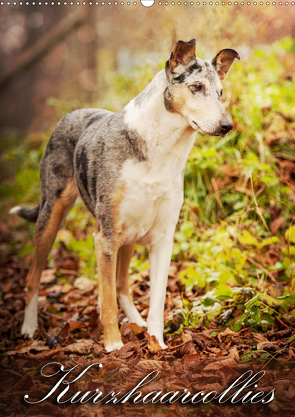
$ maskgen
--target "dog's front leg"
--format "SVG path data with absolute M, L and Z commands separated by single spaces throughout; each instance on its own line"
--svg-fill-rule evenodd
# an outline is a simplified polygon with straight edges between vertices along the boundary
M 93 234 L 95 242 L 95 249 L 96 253 L 98 270 L 99 290 L 100 316 L 101 321 L 104 328 L 104 345 L 106 350 L 110 352 L 116 349 L 120 349 L 123 345 L 120 334 L 118 324 L 118 310 L 116 296 L 116 263 L 118 250 L 112 242 L 104 237 L 102 232 L 98 232 Z
M 151 245 L 149 258 L 150 262 L 150 307 L 147 321 L 148 327 L 148 333 L 155 336 L 163 350 L 167 347 L 164 342 L 163 337 L 164 325 L 163 320 L 165 300 L 167 282 L 173 246 L 173 234 L 168 235 L 166 233 L 156 244 Z

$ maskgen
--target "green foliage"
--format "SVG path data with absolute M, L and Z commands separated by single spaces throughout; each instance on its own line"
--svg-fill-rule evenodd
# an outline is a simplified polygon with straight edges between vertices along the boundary
M 182 300 L 183 304 L 182 308 L 175 311 L 175 317 L 181 313 L 183 318 L 182 325 L 186 327 L 193 328 L 201 324 L 207 326 L 209 325 L 211 320 L 214 318 L 220 323 L 230 327 L 232 331 L 237 332 L 241 330 L 242 326 L 250 327 L 254 332 L 265 332 L 273 327 L 275 320 L 275 316 L 289 324 L 290 322 L 288 315 L 294 310 L 295 304 L 295 295 L 285 295 L 276 299 L 266 294 L 254 290 L 250 288 L 229 287 L 229 286 L 220 284 L 216 289 L 209 291 L 202 297 L 189 301 L 182 293 Z M 170 322 L 168 322 L 166 327 L 170 327 Z

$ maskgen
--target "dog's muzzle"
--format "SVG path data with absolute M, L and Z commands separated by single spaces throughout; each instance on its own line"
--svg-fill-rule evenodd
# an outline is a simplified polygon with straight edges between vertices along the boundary
M 225 136 L 231 129 L 232 131 L 233 125 L 229 118 L 223 118 L 225 119 L 221 119 L 220 124 L 220 134 L 223 136 Z

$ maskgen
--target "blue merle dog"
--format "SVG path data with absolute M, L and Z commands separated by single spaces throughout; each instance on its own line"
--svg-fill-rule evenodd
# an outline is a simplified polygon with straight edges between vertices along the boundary
M 42 191 L 40 205 L 31 209 L 16 207 L 10 211 L 36 224 L 35 235 L 35 250 L 30 271 L 27 278 L 27 290 L 26 307 L 22 333 L 32 337 L 37 326 L 38 291 L 41 274 L 59 229 L 63 226 L 67 215 L 79 194 L 96 221 L 94 236 L 98 270 L 100 315 L 104 330 L 104 342 L 107 352 L 123 347 L 118 326 L 116 293 L 129 321 L 147 327 L 148 333 L 155 336 L 162 348 L 166 348 L 163 337 L 163 318 L 166 286 L 173 245 L 173 237 L 183 200 L 183 174 L 186 160 L 193 145 L 196 131 L 213 136 L 224 136 L 233 128 L 232 123 L 221 101 L 222 83 L 235 58 L 240 59 L 238 53 L 232 49 L 223 49 L 211 60 L 205 61 L 195 56 L 195 38 L 187 42 L 177 41 L 164 69 L 159 72 L 145 89 L 118 113 L 97 109 L 83 109 L 74 111 L 61 119 L 49 140 L 41 161 L 40 172 Z M 128 269 L 136 243 L 149 245 L 150 275 L 150 306 L 147 323 L 142 318 L 133 303 L 128 284 Z

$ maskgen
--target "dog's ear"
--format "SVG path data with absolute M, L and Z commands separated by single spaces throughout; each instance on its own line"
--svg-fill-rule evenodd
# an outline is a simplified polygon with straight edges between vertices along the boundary
M 181 65 L 186 66 L 189 62 L 191 59 L 195 57 L 196 38 L 194 38 L 189 41 L 181 41 L 181 40 L 177 42 L 176 43 L 172 52 L 170 56 L 169 63 L 170 70 L 172 71 L 179 65 Z
M 226 76 L 229 70 L 230 69 L 235 58 L 240 59 L 239 53 L 232 49 L 223 49 L 211 60 L 212 64 L 216 69 L 218 73 L 220 80 L 223 80 Z

